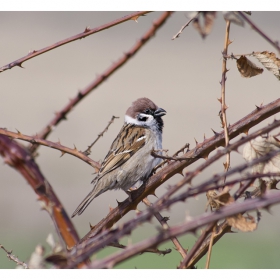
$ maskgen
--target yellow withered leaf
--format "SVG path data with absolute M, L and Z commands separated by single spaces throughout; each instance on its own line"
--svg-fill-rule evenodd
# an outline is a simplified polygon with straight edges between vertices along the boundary
M 244 232 L 248 232 L 253 231 L 257 229 L 257 224 L 254 218 L 255 217 L 253 217 L 249 215 L 246 217 L 239 213 L 240 214 L 234 215 L 236 216 L 227 217 L 226 219 L 229 225 L 239 230 Z
M 257 75 L 261 74 L 263 71 L 263 69 L 258 67 L 252 62 L 244 56 L 242 56 L 236 61 L 237 63 L 237 67 L 239 71 L 240 72 L 242 77 L 249 78 L 250 78 Z
M 193 27 L 199 32 L 202 37 L 203 38 L 204 38 L 211 32 L 214 22 L 216 16 L 216 12 L 214 11 L 206 11 L 204 12 L 200 12 L 199 16 L 194 19 L 193 22 Z M 204 26 L 202 23 L 201 25 L 202 18 L 204 21 Z
M 280 59 L 276 57 L 275 53 L 271 52 L 264 51 L 262 52 L 253 52 L 253 54 L 252 55 L 258 59 L 263 65 L 266 69 L 274 74 L 279 81 L 280 79 Z

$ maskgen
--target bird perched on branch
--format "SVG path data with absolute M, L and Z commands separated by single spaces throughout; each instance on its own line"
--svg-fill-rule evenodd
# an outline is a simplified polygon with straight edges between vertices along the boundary
M 163 121 L 161 117 L 165 115 L 166 111 L 156 105 L 148 98 L 138 98 L 127 110 L 125 116 L 125 122 L 119 133 L 113 142 L 108 153 L 102 163 L 99 171 L 96 177 L 92 182 L 94 185 L 93 189 L 79 205 L 72 215 L 73 216 L 82 214 L 83 212 L 93 199 L 106 191 L 116 189 L 122 189 L 126 191 L 139 181 L 145 182 L 150 175 L 154 167 L 162 160 L 151 155 L 152 150 L 162 150 L 162 137 Z

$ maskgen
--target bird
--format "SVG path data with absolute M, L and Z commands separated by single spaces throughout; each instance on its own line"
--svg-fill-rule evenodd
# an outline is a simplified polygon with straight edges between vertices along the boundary
M 167 112 L 163 109 L 157 106 L 154 102 L 147 98 L 143 97 L 138 99 L 132 103 L 125 113 L 124 123 L 120 131 L 115 139 L 112 143 L 110 148 L 102 163 L 99 171 L 95 178 L 92 182 L 94 185 L 92 190 L 79 205 L 72 215 L 72 218 L 77 215 L 81 215 L 94 198 L 109 190 L 123 189 L 126 192 L 138 182 L 145 182 L 151 174 L 154 167 L 160 163 L 163 159 L 152 156 L 151 153 L 154 150 L 158 150 L 161 154 L 162 146 L 162 132 L 164 124 L 162 118 Z

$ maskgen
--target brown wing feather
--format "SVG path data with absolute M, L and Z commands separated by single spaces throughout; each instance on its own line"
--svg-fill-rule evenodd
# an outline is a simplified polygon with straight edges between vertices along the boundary
M 103 162 L 98 175 L 99 179 L 108 173 L 122 165 L 140 149 L 144 146 L 146 139 L 144 138 L 145 134 L 145 128 L 139 127 L 129 124 L 122 128 L 120 132 L 112 144 L 110 150 L 106 156 Z M 125 134 L 123 133 L 124 129 L 126 132 Z

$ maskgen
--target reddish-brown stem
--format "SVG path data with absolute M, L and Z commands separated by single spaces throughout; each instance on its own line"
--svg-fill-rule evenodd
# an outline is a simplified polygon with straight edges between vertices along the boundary
M 26 61 L 31 59 L 42 54 L 69 43 L 86 37 L 99 32 L 117 25 L 129 20 L 131 20 L 149 13 L 148 11 L 143 11 L 141 12 L 136 12 L 132 14 L 122 17 L 111 22 L 98 27 L 92 29 L 86 28 L 83 32 L 66 39 L 60 41 L 50 46 L 44 48 L 40 50 L 34 50 L 27 55 L 23 57 L 0 68 L 0 73 L 5 71 L 11 69 L 16 66 L 22 67 L 22 64 Z

